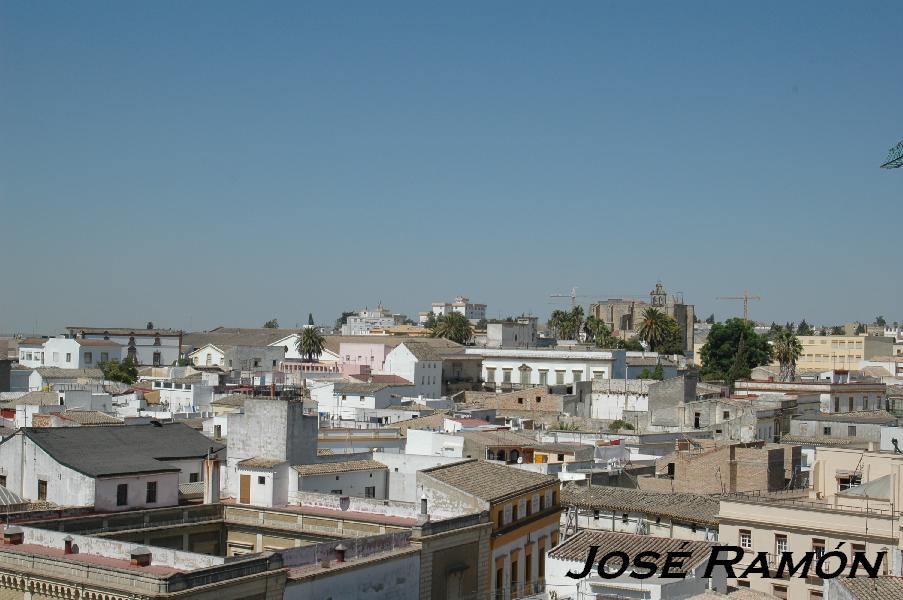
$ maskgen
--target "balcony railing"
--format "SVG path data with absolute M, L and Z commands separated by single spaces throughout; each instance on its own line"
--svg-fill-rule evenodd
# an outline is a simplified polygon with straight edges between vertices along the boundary
M 515 583 L 496 590 L 492 596 L 493 600 L 511 600 L 529 598 L 535 596 L 540 596 L 545 597 L 545 581 L 541 579 L 536 581 L 527 583 L 521 582 L 515 582 Z

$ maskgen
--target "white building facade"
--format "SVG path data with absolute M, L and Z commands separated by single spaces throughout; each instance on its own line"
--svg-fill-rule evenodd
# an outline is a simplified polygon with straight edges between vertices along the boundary
M 583 381 L 623 377 L 625 366 L 625 350 L 600 350 L 596 351 L 535 349 L 519 349 L 467 348 L 464 353 L 483 356 L 482 377 L 485 382 L 491 384 L 507 384 L 525 386 L 548 385 L 570 385 Z

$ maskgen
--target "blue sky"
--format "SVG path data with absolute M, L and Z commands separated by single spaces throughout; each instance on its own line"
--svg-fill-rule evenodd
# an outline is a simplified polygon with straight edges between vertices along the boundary
M 758 319 L 839 322 L 883 316 L 903 322 L 896 216 L 903 190 L 903 172 L 878 169 L 888 149 L 903 137 L 903 75 L 898 64 L 903 8 L 898 3 L 576 2 L 282 2 L 7 2 L 0 5 L 0 229 L 5 244 L 0 301 L 0 331 L 58 328 L 70 323 L 208 328 L 219 324 L 257 326 L 272 316 L 291 326 L 313 313 L 319 322 L 331 322 L 341 310 L 382 303 L 409 314 L 460 293 L 487 303 L 492 316 L 528 311 L 547 316 L 551 292 L 646 293 L 658 278 L 706 315 L 731 316 L 741 305 L 714 300 L 747 289 L 764 296 L 751 313 Z

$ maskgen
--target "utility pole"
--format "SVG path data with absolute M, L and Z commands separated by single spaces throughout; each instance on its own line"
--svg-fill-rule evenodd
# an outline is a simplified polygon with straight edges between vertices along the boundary
M 762 298 L 756 295 L 754 296 L 749 294 L 748 290 L 745 289 L 742 296 L 733 296 L 717 297 L 718 300 L 743 300 L 743 317 L 745 321 L 749 321 L 749 301 L 752 300 L 758 301 Z

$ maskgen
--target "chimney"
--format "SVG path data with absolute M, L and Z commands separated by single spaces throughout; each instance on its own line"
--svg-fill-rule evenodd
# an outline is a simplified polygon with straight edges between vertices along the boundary
M 64 554 L 67 555 L 73 554 L 73 538 L 71 535 L 67 535 L 63 540 L 64 542 Z
M 335 547 L 336 558 L 336 562 L 341 563 L 345 562 L 345 556 L 347 549 L 344 544 L 341 543 Z
M 215 504 L 220 502 L 220 462 L 214 453 L 213 447 L 209 447 L 207 458 L 203 462 L 203 474 L 204 504 Z
M 13 525 L 5 528 L 3 532 L 3 541 L 4 545 L 18 545 L 23 543 L 24 539 L 24 532 L 20 527 Z
M 145 567 L 150 566 L 152 559 L 151 551 L 145 547 L 135 547 L 130 553 L 130 564 L 133 566 Z

